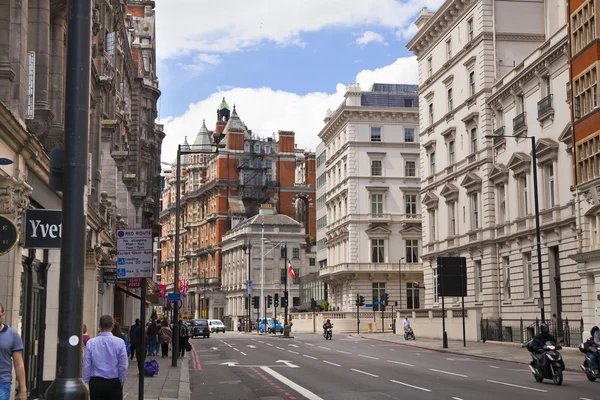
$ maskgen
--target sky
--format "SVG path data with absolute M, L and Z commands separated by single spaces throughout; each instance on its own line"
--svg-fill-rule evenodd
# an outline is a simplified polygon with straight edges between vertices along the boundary
M 161 97 L 158 104 L 159 122 L 165 125 L 166 138 L 163 142 L 162 161 L 171 163 L 175 160 L 176 147 L 187 137 L 191 143 L 205 120 L 209 130 L 214 129 L 217 108 L 224 96 L 231 107 L 235 105 L 239 116 L 256 135 L 267 137 L 280 130 L 295 131 L 298 148 L 315 151 L 327 109 L 336 109 L 342 101 L 347 83 L 359 83 L 362 90 L 368 90 L 373 83 L 417 83 L 417 60 L 405 47 L 415 32 L 414 22 L 423 6 L 435 11 L 443 0 L 301 0 L 230 0 L 223 2 L 200 0 L 156 0 L 157 67 Z

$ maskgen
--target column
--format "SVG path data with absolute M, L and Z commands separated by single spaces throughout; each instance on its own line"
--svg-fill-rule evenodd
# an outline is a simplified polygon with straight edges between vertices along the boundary
M 195 320 L 196 319 L 200 318 L 199 313 L 199 293 L 196 291 L 194 294 L 195 300 L 195 304 L 193 312 L 194 316 Z
M 11 39 L 11 0 L 0 0 L 0 100 L 6 104 L 9 104 L 12 82 L 14 79 L 14 72 L 10 62 L 9 56 L 11 47 L 10 43 Z
M 51 25 L 52 37 L 51 45 L 49 97 L 50 107 L 54 114 L 54 120 L 52 121 L 51 136 L 58 136 L 62 139 L 64 126 L 65 76 L 65 24 L 66 26 L 65 11 L 60 12 L 52 15 Z

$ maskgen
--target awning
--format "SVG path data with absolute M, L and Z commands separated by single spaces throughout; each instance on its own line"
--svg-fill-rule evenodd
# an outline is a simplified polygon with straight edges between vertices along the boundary
M 244 214 L 246 213 L 246 209 L 244 205 L 242 200 L 230 197 L 229 196 L 228 202 L 229 200 L 229 204 L 230 212 L 233 214 Z
M 127 295 L 135 298 L 139 300 L 141 300 L 141 296 L 128 290 L 120 285 L 115 285 L 114 288 L 122 292 Z M 152 304 L 151 301 L 148 300 L 148 296 L 147 294 L 146 304 L 148 305 Z

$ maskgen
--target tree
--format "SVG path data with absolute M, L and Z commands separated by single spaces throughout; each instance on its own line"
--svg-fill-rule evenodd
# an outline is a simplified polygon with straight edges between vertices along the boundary
M 155 306 L 152 311 L 150 319 L 153 320 L 157 320 L 158 318 L 156 310 Z

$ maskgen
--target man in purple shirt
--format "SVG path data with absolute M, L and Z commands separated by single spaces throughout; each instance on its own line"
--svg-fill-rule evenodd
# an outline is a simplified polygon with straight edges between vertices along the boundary
M 114 400 L 123 399 L 122 387 L 125 383 L 128 364 L 128 358 L 124 340 L 111 334 L 114 324 L 113 318 L 109 315 L 105 315 L 100 318 L 99 324 L 101 332 L 99 336 L 91 339 L 87 342 L 85 355 L 83 362 L 83 381 L 89 384 L 90 396 L 90 400 Z

